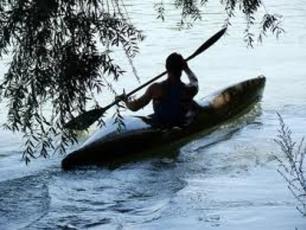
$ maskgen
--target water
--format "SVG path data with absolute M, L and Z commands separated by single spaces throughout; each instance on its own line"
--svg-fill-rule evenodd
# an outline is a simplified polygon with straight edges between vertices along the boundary
M 306 46 L 306 3 L 298 0 L 290 1 L 267 1 L 267 9 L 284 15 L 284 26 L 286 32 L 279 41 L 269 37 L 254 50 L 246 49 L 242 39 L 244 23 L 240 18 L 235 18 L 227 36 L 189 64 L 198 76 L 200 83 L 199 98 L 215 90 L 233 83 L 261 74 L 267 75 L 267 83 L 262 103 L 259 107 L 246 116 L 224 125 L 210 135 L 196 139 L 181 148 L 176 158 L 160 158 L 130 163 L 113 170 L 96 168 L 84 171 L 63 172 L 60 168 L 61 156 L 53 156 L 48 160 L 37 159 L 29 167 L 20 161 L 22 145 L 21 137 L 0 129 L 0 229 L 217 229 L 228 230 L 239 229 L 306 229 L 306 220 L 295 210 L 296 202 L 287 189 L 286 184 L 276 171 L 277 165 L 272 158 L 272 154 L 281 155 L 272 139 L 276 136 L 278 127 L 277 111 L 281 113 L 294 132 L 295 139 L 305 135 L 306 93 L 304 89 L 306 82 L 304 64 L 306 60 L 305 50 Z M 135 64 L 143 82 L 160 72 L 163 68 L 165 57 L 175 49 L 188 57 L 202 42 L 217 31 L 223 23 L 223 12 L 213 4 L 205 10 L 204 20 L 190 30 L 178 32 L 174 29 L 177 17 L 171 8 L 166 23 L 157 23 L 151 1 L 128 1 L 132 19 L 145 33 L 147 38 L 141 45 L 141 53 L 135 58 Z M 116 86 L 119 91 L 124 87 L 128 90 L 134 88 L 137 81 L 129 77 Z M 149 113 L 151 109 L 144 109 L 141 113 Z M 1 121 L 5 120 L 2 113 Z

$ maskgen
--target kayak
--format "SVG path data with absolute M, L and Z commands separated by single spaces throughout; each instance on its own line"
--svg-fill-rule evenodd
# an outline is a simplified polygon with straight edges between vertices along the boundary
M 198 134 L 212 129 L 231 119 L 241 116 L 254 107 L 255 104 L 261 100 L 265 84 L 266 78 L 261 76 L 243 81 L 213 93 L 196 102 L 195 110 L 188 120 L 187 124 L 182 127 L 174 127 L 165 129 L 153 127 L 150 123 L 150 116 L 146 117 L 142 117 L 128 116 L 124 117 L 125 128 L 118 132 L 118 126 L 110 120 L 101 128 L 96 131 L 92 136 L 87 139 L 81 147 L 66 156 L 62 162 L 62 168 L 65 170 L 91 165 L 100 166 L 110 165 L 150 154 L 154 154 L 164 149 L 184 143 Z

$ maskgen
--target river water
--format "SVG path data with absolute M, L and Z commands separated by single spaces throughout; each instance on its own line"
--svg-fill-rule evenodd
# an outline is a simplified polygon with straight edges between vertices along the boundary
M 21 161 L 22 140 L 19 136 L 0 129 L 0 229 L 220 229 L 224 230 L 247 229 L 276 229 L 281 230 L 306 229 L 306 219 L 299 214 L 295 208 L 297 203 L 288 190 L 287 185 L 277 172 L 277 164 L 273 159 L 272 155 L 282 156 L 273 139 L 277 134 L 279 124 L 276 112 L 281 113 L 287 123 L 291 128 L 296 139 L 306 134 L 306 92 L 304 88 L 306 84 L 306 72 L 305 68 L 306 56 L 306 2 L 298 0 L 272 0 L 266 2 L 266 7 L 272 12 L 276 12 L 284 16 L 283 26 L 286 31 L 279 41 L 270 36 L 253 49 L 247 49 L 242 39 L 244 23 L 238 13 L 228 34 L 203 54 L 191 62 L 190 66 L 199 77 L 200 89 L 198 99 L 210 92 L 236 82 L 262 74 L 268 78 L 263 100 L 255 110 L 239 119 L 223 125 L 217 130 L 210 134 L 192 141 L 181 148 L 176 158 L 159 158 L 130 163 L 115 169 L 94 168 L 84 171 L 63 172 L 60 167 L 61 156 L 53 156 L 48 160 L 37 159 L 27 166 Z M 163 70 L 163 64 L 166 56 L 171 52 L 177 50 L 186 56 L 194 51 L 196 47 L 221 28 L 224 18 L 222 11 L 217 5 L 208 5 L 203 15 L 203 20 L 189 30 L 176 31 L 176 23 L 178 18 L 175 12 L 170 6 L 165 23 L 161 23 L 156 20 L 152 1 L 129 0 L 127 5 L 132 19 L 144 32 L 147 38 L 141 45 L 141 51 L 135 60 L 135 65 L 143 82 Z M 131 76 L 117 85 L 118 89 L 132 89 L 138 82 Z M 0 70 L 3 75 L 5 61 L 2 61 Z M 151 109 L 145 109 L 140 113 L 149 113 Z M 4 121 L 3 111 L 0 122 Z M 3 104 L 1 110 L 6 111 Z

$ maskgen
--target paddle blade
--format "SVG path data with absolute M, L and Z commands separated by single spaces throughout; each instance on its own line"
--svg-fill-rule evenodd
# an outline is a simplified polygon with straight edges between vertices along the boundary
M 83 130 L 89 128 L 90 126 L 91 125 L 100 118 L 105 111 L 104 108 L 100 108 L 98 109 L 94 109 L 84 113 L 74 118 L 64 125 L 64 128 L 68 129 L 77 130 Z
M 195 57 L 204 51 L 212 45 L 222 37 L 225 33 L 227 29 L 227 27 L 224 28 L 211 37 L 204 43 L 190 56 L 185 60 L 188 61 Z

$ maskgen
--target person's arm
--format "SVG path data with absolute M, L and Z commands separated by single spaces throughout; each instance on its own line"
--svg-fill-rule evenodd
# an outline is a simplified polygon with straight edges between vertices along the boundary
M 196 95 L 198 92 L 199 87 L 198 86 L 198 80 L 194 73 L 193 73 L 185 61 L 185 65 L 183 69 L 185 72 L 189 80 L 189 84 L 187 85 L 190 91 L 190 93 L 192 97 Z
M 137 99 L 133 100 L 129 100 L 128 98 L 124 98 L 123 100 L 125 103 L 127 108 L 132 111 L 136 111 L 146 106 L 152 99 L 152 86 L 150 86 L 142 96 Z

